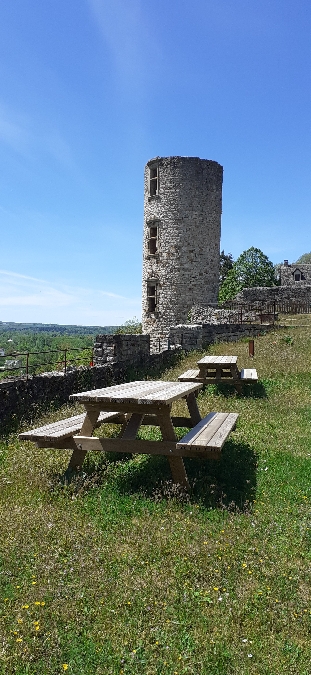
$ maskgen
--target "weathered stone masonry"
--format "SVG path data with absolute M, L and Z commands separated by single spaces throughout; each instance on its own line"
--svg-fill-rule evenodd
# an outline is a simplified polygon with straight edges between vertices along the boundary
M 217 162 L 193 157 L 158 157 L 146 163 L 144 180 L 144 219 L 142 311 L 143 323 L 143 333 L 151 335 L 151 342 L 167 338 L 170 326 L 186 322 L 192 306 L 198 303 L 205 305 L 217 301 L 218 290 L 223 168 Z

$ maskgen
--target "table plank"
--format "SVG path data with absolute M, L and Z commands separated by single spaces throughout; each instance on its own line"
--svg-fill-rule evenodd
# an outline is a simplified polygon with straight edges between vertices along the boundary
M 200 365 L 202 364 L 211 366 L 215 365 L 226 364 L 230 365 L 231 364 L 237 363 L 238 356 L 223 356 L 211 355 L 207 355 L 198 361 L 197 364 Z
M 117 404 L 158 405 L 168 404 L 202 388 L 202 383 L 187 382 L 143 381 L 141 382 L 128 383 L 111 387 L 83 392 L 71 395 L 70 399 L 92 404 L 99 403 L 101 408 L 110 409 L 105 404 Z

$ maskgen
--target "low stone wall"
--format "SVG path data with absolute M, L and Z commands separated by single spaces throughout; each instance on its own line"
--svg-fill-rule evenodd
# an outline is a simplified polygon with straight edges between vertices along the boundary
M 224 341 L 228 342 L 237 341 L 243 337 L 254 337 L 274 328 L 274 326 L 268 326 L 237 324 L 221 324 L 217 325 L 211 324 L 202 324 L 192 325 L 186 324 L 170 328 L 170 342 L 172 346 L 180 345 L 183 351 L 199 350 L 203 349 L 207 346 L 216 342 Z
M 108 335 L 97 335 L 94 347 L 94 363 L 97 365 L 103 365 L 109 363 L 129 362 L 133 365 L 142 365 L 149 359 L 150 351 L 150 336 L 139 334 L 120 334 Z
M 291 285 L 293 286 L 256 287 L 243 289 L 236 297 L 233 301 L 241 304 L 245 303 L 246 304 L 261 303 L 259 304 L 278 302 L 311 302 L 311 285 L 299 286 Z

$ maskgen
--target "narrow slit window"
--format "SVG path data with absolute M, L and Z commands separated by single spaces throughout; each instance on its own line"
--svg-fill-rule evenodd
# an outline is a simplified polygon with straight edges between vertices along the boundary
M 149 227 L 149 239 L 148 244 L 149 254 L 153 255 L 157 253 L 158 249 L 158 228 L 157 224 L 153 224 L 153 225 Z
M 301 274 L 300 272 L 296 272 L 294 275 L 294 280 L 297 281 L 301 281 Z
M 156 166 L 154 167 L 150 167 L 150 196 L 156 196 L 158 193 L 158 167 Z
M 148 283 L 147 288 L 147 290 L 148 312 L 152 313 L 156 311 L 157 301 L 157 288 L 155 283 Z

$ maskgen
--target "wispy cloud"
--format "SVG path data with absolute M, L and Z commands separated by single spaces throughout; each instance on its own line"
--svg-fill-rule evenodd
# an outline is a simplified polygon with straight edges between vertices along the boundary
M 150 75 L 150 64 L 153 68 L 159 56 L 159 49 L 152 34 L 143 11 L 144 3 L 140 0 L 88 0 L 91 11 L 102 35 L 105 43 L 111 54 L 121 86 L 128 91 L 135 89 L 135 93 L 139 90 Z M 148 56 L 152 54 L 151 65 Z
M 141 298 L 130 298 L 108 291 L 96 289 L 53 284 L 45 280 L 6 270 L 0 270 L 0 320 L 4 321 L 27 322 L 32 322 L 91 325 L 117 325 L 136 315 L 140 315 Z
M 38 155 L 44 153 L 61 165 L 65 168 L 75 171 L 77 170 L 72 151 L 68 142 L 63 137 L 59 130 L 52 125 L 50 127 L 45 123 L 41 124 L 36 120 L 26 115 L 24 115 L 0 102 L 0 144 L 4 144 L 16 153 L 24 157 L 37 159 Z
M 2 103 L 0 103 L 0 141 L 20 153 L 26 151 L 30 143 L 30 135 L 29 130 L 27 130 L 26 122 L 25 118 L 13 113 Z

